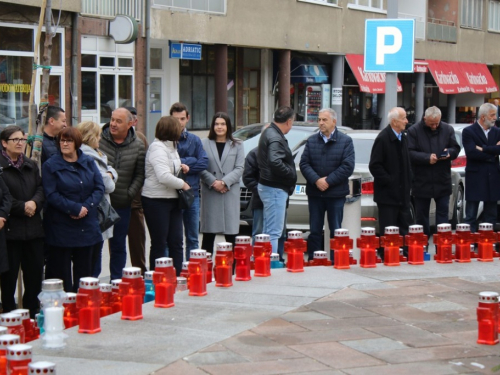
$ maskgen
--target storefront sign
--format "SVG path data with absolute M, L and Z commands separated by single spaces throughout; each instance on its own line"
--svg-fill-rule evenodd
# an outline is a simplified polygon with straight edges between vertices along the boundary
M 170 44 L 170 50 L 169 57 L 172 59 L 197 60 L 201 60 L 202 46 L 198 44 L 171 43 Z
M 1 84 L 0 82 L 0 92 L 4 92 L 23 93 L 30 93 L 31 89 L 31 84 Z
M 331 99 L 331 105 L 342 105 L 342 89 L 341 87 L 339 88 L 332 88 L 331 91 L 332 94 Z

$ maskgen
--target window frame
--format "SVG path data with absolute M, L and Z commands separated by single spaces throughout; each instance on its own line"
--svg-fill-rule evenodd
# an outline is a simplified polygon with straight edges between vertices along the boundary
M 158 4 L 158 0 L 153 0 L 153 4 L 151 6 L 152 8 L 165 9 L 178 12 L 185 12 L 202 13 L 214 15 L 224 15 L 224 17 L 227 13 L 227 0 L 222 0 L 224 9 L 223 12 L 218 12 L 214 11 L 197 9 L 193 9 L 192 4 L 192 0 L 189 0 L 191 5 L 189 8 L 185 7 L 180 7 L 172 5 Z
M 387 9 L 384 9 L 384 1 L 380 0 L 380 6 L 378 7 L 371 5 L 367 6 L 363 5 L 359 5 L 359 0 L 348 0 L 347 8 L 357 10 L 375 13 L 386 14 L 387 14 Z M 369 0 L 370 4 L 372 4 L 372 0 Z
M 460 17 L 460 27 L 463 28 L 478 30 L 483 30 L 483 15 L 484 13 L 483 0 L 461 0 Z M 478 3 L 480 7 L 479 14 L 480 12 L 479 21 L 479 26 L 474 25 L 474 20 L 478 13 L 475 8 Z M 469 7 L 464 5 L 465 2 L 467 5 L 472 4 L 472 16 L 469 15 L 469 13 L 465 14 L 464 7 L 469 8 Z M 472 17 L 472 22 L 469 22 L 471 17 Z
M 489 0 L 488 13 L 488 31 L 495 32 L 500 32 L 500 1 L 496 0 Z M 495 21 L 497 22 L 492 22 L 492 18 L 494 13 L 496 13 L 496 16 Z M 495 27 L 492 26 L 492 23 L 496 23 Z M 492 9 L 493 7 L 497 9 Z
M 327 6 L 336 8 L 340 8 L 340 6 L 338 4 L 339 0 L 298 0 L 296 1 L 301 2 L 319 5 L 323 6 Z M 332 3 L 331 3 L 327 1 L 332 1 Z

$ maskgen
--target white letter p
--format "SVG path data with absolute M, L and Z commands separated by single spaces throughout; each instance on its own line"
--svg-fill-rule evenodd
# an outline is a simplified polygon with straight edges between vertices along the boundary
M 391 26 L 386 27 L 377 27 L 377 33 L 376 56 L 376 65 L 383 65 L 385 60 L 385 54 L 394 54 L 398 52 L 401 48 L 402 44 L 402 33 L 398 28 Z M 395 42 L 391 45 L 385 45 L 385 36 L 393 36 Z

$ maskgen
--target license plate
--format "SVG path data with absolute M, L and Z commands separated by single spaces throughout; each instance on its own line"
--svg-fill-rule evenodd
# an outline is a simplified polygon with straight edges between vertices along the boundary
M 306 186 L 304 185 L 296 185 L 295 191 L 295 195 L 306 195 Z

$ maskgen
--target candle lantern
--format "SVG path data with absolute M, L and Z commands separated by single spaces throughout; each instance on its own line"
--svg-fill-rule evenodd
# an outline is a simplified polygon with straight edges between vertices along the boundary
M 92 334 L 101 332 L 100 321 L 100 307 L 102 298 L 99 285 L 99 279 L 90 277 L 85 277 L 80 279 L 79 288 L 77 295 L 77 307 L 79 310 L 79 327 L 78 332 Z
M 369 227 L 361 228 L 361 236 L 357 239 L 356 244 L 357 247 L 360 248 L 360 266 L 363 268 L 375 268 L 377 259 L 377 249 L 380 245 L 379 237 L 376 236 L 375 232 L 375 228 Z
M 177 283 L 176 292 L 182 292 L 188 290 L 187 279 L 184 277 L 179 277 L 181 276 L 177 277 Z
M 424 265 L 424 248 L 428 242 L 428 237 L 424 233 L 422 225 L 410 225 L 409 228 L 409 234 L 405 236 L 405 243 L 408 247 L 408 263 L 412 265 Z
M 477 344 L 495 345 L 499 342 L 498 337 L 499 302 L 499 294 L 495 292 L 481 292 L 479 295 L 479 303 L 477 309 L 478 331 L 478 337 Z
M 141 269 L 138 267 L 128 267 L 123 269 L 122 274 L 122 280 L 119 286 L 119 291 L 122 301 L 122 320 L 139 320 L 143 318 L 142 309 L 142 305 L 144 298 L 145 290 L 144 281 L 141 274 Z
M 279 254 L 277 253 L 272 253 L 270 259 L 270 265 L 271 269 L 277 269 L 284 268 L 285 266 L 279 259 Z
M 206 251 L 201 249 L 196 249 L 190 251 L 190 260 L 188 265 L 189 277 L 188 281 L 189 289 L 189 296 L 204 296 L 207 294 L 206 287 L 206 274 L 207 270 Z
M 64 317 L 63 319 L 66 330 L 67 329 L 78 325 L 79 317 L 79 309 L 77 308 L 76 301 L 77 295 L 76 293 L 68 292 L 65 299 L 63 303 L 64 311 Z
M 270 236 L 267 234 L 259 234 L 255 236 L 255 242 L 253 250 L 255 268 L 254 277 L 267 277 L 271 276 L 270 265 L 270 259 L 272 252 L 272 246 L 270 240 Z
M 32 346 L 25 344 L 16 344 L 7 347 L 6 353 L 7 363 L 7 374 L 12 375 L 28 375 L 28 365 L 32 359 Z
M 474 235 L 471 233 L 469 224 L 463 224 L 461 223 L 456 225 L 456 232 L 453 236 L 452 241 L 455 246 L 455 261 L 462 263 L 471 262 L 471 245 L 474 241 Z
M 328 258 L 328 255 L 326 251 L 318 250 L 319 251 L 314 251 L 313 255 L 313 259 L 307 263 L 310 266 L 331 266 L 331 262 Z
M 180 277 L 182 277 L 186 278 L 187 281 L 189 281 L 189 270 L 188 265 L 189 267 L 189 262 L 187 261 L 182 263 L 182 267 L 180 275 Z M 188 289 L 189 287 L 189 282 L 188 284 Z
M 385 230 L 384 236 L 380 237 L 381 242 L 381 246 L 384 247 L 384 266 L 400 266 L 400 257 L 399 250 L 400 246 L 403 246 L 403 237 L 399 233 L 399 227 L 393 226 L 387 226 Z
M 3 375 L 7 374 L 7 360 L 6 355 L 7 351 L 7 347 L 18 344 L 20 344 L 20 339 L 19 335 L 17 335 L 2 333 L 0 336 L 0 374 Z M 0 327 L 3 328 L 5 327 Z
M 334 231 L 334 238 L 330 240 L 330 246 L 334 253 L 334 268 L 339 269 L 350 269 L 349 250 L 353 248 L 353 240 L 349 238 L 349 229 L 339 228 Z
M 29 372 L 30 375 L 33 374 L 52 374 L 52 375 L 56 374 L 56 369 L 55 371 L 56 366 L 54 363 L 45 361 L 41 361 L 37 362 L 32 362 L 28 364 Z
M 284 250 L 287 254 L 287 272 L 304 272 L 304 254 L 307 250 L 307 244 L 303 237 L 303 233 L 300 231 L 289 231 L 288 234 L 288 238 L 284 245 Z
M 176 271 L 174 267 L 173 266 L 173 262 L 172 258 L 167 257 L 163 257 L 161 258 L 157 258 L 155 261 L 155 271 L 160 272 L 165 274 L 168 283 L 172 284 L 174 288 L 174 294 L 177 282 Z
M 493 246 L 497 241 L 497 234 L 493 230 L 493 224 L 489 223 L 480 223 L 478 232 L 477 236 L 478 248 L 478 261 L 485 262 L 493 262 Z
M 144 303 L 147 303 L 151 301 L 154 301 L 155 297 L 155 292 L 153 280 L 153 272 L 155 271 L 146 271 L 144 274 L 145 292 Z
M 214 277 L 213 271 L 214 269 L 214 265 L 212 257 L 212 253 L 208 253 L 207 251 L 207 265 L 206 282 L 207 284 L 211 283 Z
M 235 281 L 247 281 L 251 280 L 251 276 L 250 272 L 251 268 L 250 260 L 252 253 L 251 241 L 251 237 L 247 236 L 236 236 L 235 243 L 234 256 L 236 265 L 235 266 Z
M 10 312 L 8 313 L 0 314 L 0 325 L 6 327 L 8 334 L 14 334 L 20 336 L 20 343 L 25 343 L 26 334 L 25 329 L 22 322 L 22 315 L 20 314 Z
M 436 246 L 436 252 L 435 259 L 437 263 L 453 263 L 453 258 L 452 249 L 453 237 L 451 228 L 451 224 L 438 224 L 437 227 L 437 232 L 434 236 L 434 242 Z
M 122 281 L 122 279 L 113 279 L 115 280 L 111 280 L 112 289 L 111 298 L 111 302 L 112 314 L 115 313 L 120 312 L 122 309 L 122 298 L 120 292 L 120 284 Z
M 27 309 L 17 309 L 10 312 L 21 315 L 22 324 L 24 328 L 25 332 L 25 342 L 27 343 L 34 340 L 39 338 L 40 332 L 33 319 L 30 319 L 30 311 Z
M 109 315 L 112 314 L 112 285 L 107 283 L 101 283 L 100 282 L 99 287 L 101 294 L 100 316 L 101 318 Z
M 232 276 L 233 256 L 232 244 L 228 242 L 222 242 L 216 244 L 215 271 L 215 275 L 216 287 L 229 287 L 233 286 L 232 280 Z
M 42 346 L 46 348 L 56 349 L 65 347 L 65 340 L 68 336 L 63 332 L 64 328 L 64 309 L 63 304 L 66 298 L 66 294 L 63 289 L 63 284 L 62 280 L 56 279 L 50 279 L 42 281 L 42 290 L 38 297 L 43 306 L 44 322 L 44 332 L 41 336 L 42 340 Z
M 162 261 L 156 263 L 155 270 L 153 274 L 153 282 L 155 286 L 155 301 L 154 306 L 161 308 L 168 308 L 174 306 L 174 295 L 177 281 L 175 278 L 175 284 L 171 277 L 167 277 L 166 270 L 167 266 L 165 265 L 170 264 L 169 268 L 173 268 L 171 265 L 171 258 L 159 258 L 155 261 L 158 261 L 158 259 L 162 259 Z M 159 263 L 161 266 L 157 267 Z

